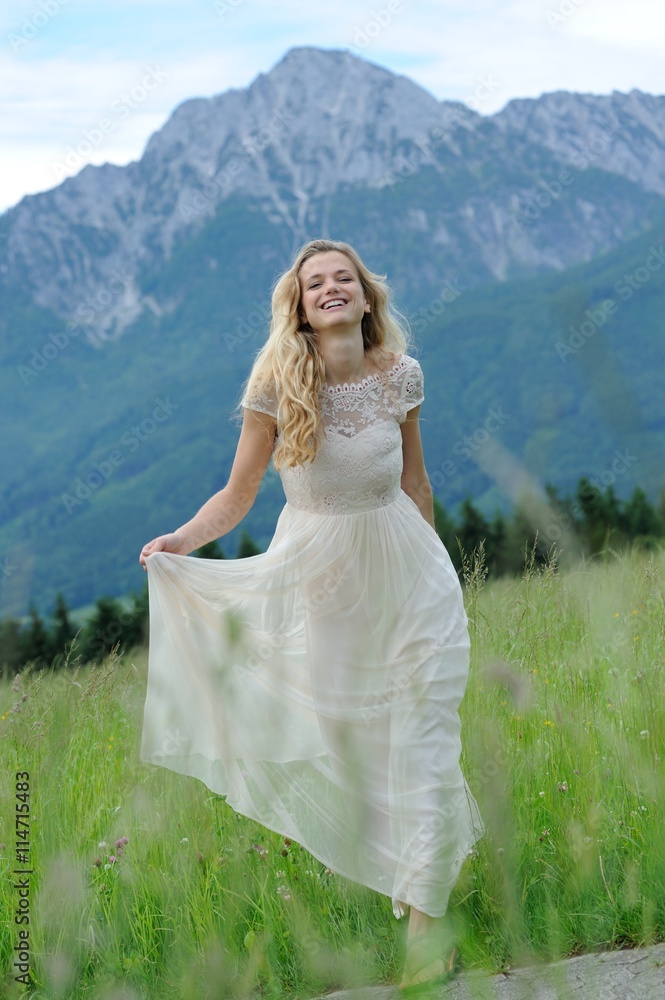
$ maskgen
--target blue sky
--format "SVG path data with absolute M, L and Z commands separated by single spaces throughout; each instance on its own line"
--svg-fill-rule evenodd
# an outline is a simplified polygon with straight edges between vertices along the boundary
M 247 86 L 260 72 L 267 72 L 294 45 L 346 49 L 413 80 L 440 99 L 461 100 L 490 115 L 515 97 L 533 97 L 554 90 L 600 93 L 635 89 L 665 94 L 665 5 L 655 0 L 439 0 L 379 0 L 366 4 L 341 0 L 322 4 L 307 0 L 44 0 L 5 0 L 0 11 L 0 79 L 3 97 L 0 121 L 0 212 L 25 195 L 53 187 L 66 174 L 76 173 L 87 163 L 125 163 L 140 157 L 149 137 L 183 100 Z M 66 154 L 104 119 L 111 124 L 90 152 L 66 161 Z M 133 92 L 141 98 L 126 105 L 122 96 Z

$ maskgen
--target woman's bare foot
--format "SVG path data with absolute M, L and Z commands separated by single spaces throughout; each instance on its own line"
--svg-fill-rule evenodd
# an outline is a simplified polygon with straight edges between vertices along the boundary
M 433 918 L 411 907 L 407 939 L 407 952 L 404 971 L 400 989 L 423 984 L 433 979 L 450 974 L 454 971 L 457 951 L 453 948 L 451 953 L 449 939 L 444 930 L 445 918 Z M 448 944 L 448 953 L 446 953 L 446 944 Z

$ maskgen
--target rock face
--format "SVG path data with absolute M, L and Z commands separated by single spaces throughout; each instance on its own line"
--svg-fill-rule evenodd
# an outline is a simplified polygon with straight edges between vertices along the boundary
M 609 97 L 561 92 L 546 94 L 537 99 L 511 101 L 493 120 L 502 130 L 519 132 L 531 142 L 549 149 L 562 161 L 579 170 L 594 166 L 632 181 L 645 190 L 665 195 L 665 97 L 647 94 L 635 89 L 627 94 L 614 92 Z
M 460 103 L 438 101 L 416 84 L 343 51 L 296 48 L 244 90 L 231 90 L 214 98 L 188 100 L 178 107 L 164 127 L 152 136 L 140 161 L 125 166 L 89 166 L 51 191 L 25 198 L 3 218 L 6 240 L 0 262 L 0 281 L 8 288 L 20 288 L 34 303 L 81 324 L 92 343 L 102 334 L 118 336 L 146 309 L 156 314 L 169 306 L 146 292 L 142 278 L 170 257 L 175 244 L 189 238 L 214 217 L 220 202 L 237 196 L 252 199 L 270 222 L 288 232 L 294 245 L 328 228 L 331 202 L 340 192 L 389 189 L 418 174 L 438 179 L 437 196 L 414 195 L 412 185 L 401 188 L 395 230 L 417 235 L 433 246 L 448 246 L 451 256 L 472 256 L 481 263 L 477 280 L 506 277 L 516 269 L 560 269 L 614 247 L 646 226 L 645 214 L 665 196 L 665 98 L 636 92 L 600 96 L 552 93 L 535 100 L 516 100 L 495 116 L 482 117 Z

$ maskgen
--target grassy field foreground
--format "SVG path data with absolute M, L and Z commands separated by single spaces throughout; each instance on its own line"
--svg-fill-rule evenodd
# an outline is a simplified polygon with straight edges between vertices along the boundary
M 22 676 L 0 688 L 2 773 L 0 935 L 2 997 L 192 1000 L 232 997 L 307 997 L 345 986 L 398 980 L 407 924 L 394 921 L 389 899 L 341 879 L 294 844 L 237 815 L 199 782 L 138 761 L 146 674 L 145 651 L 93 667 Z M 450 906 L 465 965 L 494 970 L 595 949 L 639 944 L 665 939 L 665 689 L 665 553 L 635 553 L 559 573 L 553 568 L 483 585 L 482 573 L 470 574 L 465 592 L 473 643 L 472 673 L 463 706 L 464 768 L 489 831 L 464 866 Z M 29 816 L 29 864 L 16 863 L 16 821 Z M 31 970 L 32 986 L 26 990 L 15 979 L 20 943 Z

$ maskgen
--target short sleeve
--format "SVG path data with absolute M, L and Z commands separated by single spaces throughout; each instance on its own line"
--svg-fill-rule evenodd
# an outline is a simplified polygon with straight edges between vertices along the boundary
M 406 373 L 403 388 L 403 392 L 406 412 L 424 402 L 424 379 L 422 370 L 419 363 L 416 359 L 410 358 L 411 363 Z
M 241 401 L 242 407 L 266 413 L 277 419 L 277 409 L 278 409 L 274 383 L 270 383 L 259 387 L 248 387 Z

